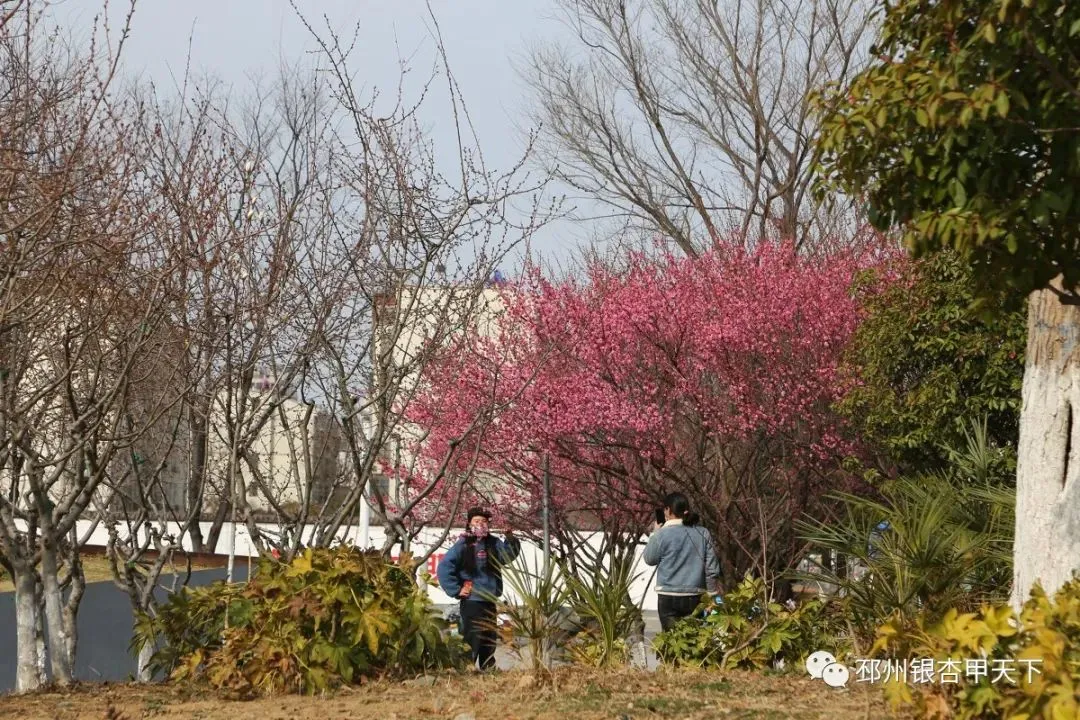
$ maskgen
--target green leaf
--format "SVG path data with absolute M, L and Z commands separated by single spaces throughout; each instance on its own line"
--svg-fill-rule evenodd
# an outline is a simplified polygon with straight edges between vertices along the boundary
M 206 680 L 217 687 L 262 692 L 299 688 L 309 692 L 354 680 L 357 674 L 369 675 L 426 670 L 432 667 L 453 667 L 464 659 L 459 642 L 442 633 L 441 618 L 427 610 L 431 606 L 425 590 L 380 555 L 346 547 L 307 549 L 299 560 L 299 567 L 261 562 L 259 572 L 244 586 L 223 583 L 176 594 L 159 608 L 156 627 L 142 633 L 163 635 L 167 647 L 154 662 L 176 658 L 167 669 L 185 663 L 177 675 Z M 224 630 L 224 615 L 228 611 L 230 630 Z M 423 653 L 415 655 L 419 637 Z
M 1010 105 L 1009 97 L 1006 91 L 1002 91 L 997 96 L 995 100 L 995 107 L 997 110 L 999 117 L 1005 118 L 1008 113 Z
M 967 194 L 963 183 L 954 178 L 950 183 L 950 185 L 955 203 L 957 207 L 964 207 L 967 203 Z
M 976 290 L 979 294 L 1009 292 L 1023 297 L 1057 275 L 1080 278 L 1080 255 L 1075 250 L 1075 228 L 1080 226 L 1080 203 L 1073 203 L 1067 193 L 1080 185 L 1080 163 L 1072 159 L 1075 118 L 1080 116 L 1080 95 L 1074 91 L 1080 67 L 1071 39 L 1080 36 L 1080 4 L 1052 0 L 956 0 L 952 2 L 900 1 L 883 5 L 878 58 L 823 98 L 838 110 L 823 120 L 822 135 L 834 139 L 818 170 L 832 191 L 866 198 L 868 215 L 883 221 L 874 226 L 887 231 L 900 225 L 907 244 L 918 257 L 953 246 L 977 269 Z M 979 169 L 976 183 L 968 185 L 964 218 L 946 217 L 961 204 L 949 181 L 958 176 L 969 182 L 958 166 L 964 159 Z M 885 108 L 887 121 L 870 138 L 860 130 L 838 141 L 835 129 L 857 117 L 879 118 Z M 1008 253 L 1004 228 L 1014 233 L 1025 252 Z M 1040 195 L 1046 190 L 1058 196 L 1062 210 Z M 969 201 L 978 195 L 977 208 Z M 904 150 L 915 152 L 910 161 Z

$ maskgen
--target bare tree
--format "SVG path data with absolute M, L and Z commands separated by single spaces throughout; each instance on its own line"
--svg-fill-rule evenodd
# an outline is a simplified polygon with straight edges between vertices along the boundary
M 274 495 L 265 484 L 257 449 L 259 436 L 295 397 L 310 364 L 313 339 L 321 334 L 325 314 L 334 312 L 336 305 L 303 306 L 301 292 L 327 281 L 317 269 L 332 214 L 319 197 L 324 185 L 299 174 L 317 172 L 330 139 L 299 134 L 303 128 L 289 126 L 284 133 L 269 122 L 261 93 L 241 114 L 210 84 L 185 91 L 178 108 L 159 107 L 154 122 L 147 127 L 148 159 L 160 196 L 160 239 L 176 255 L 177 269 L 173 332 L 182 339 L 183 399 L 187 441 L 184 486 L 179 508 L 189 520 L 209 515 L 212 524 L 205 538 L 196 522 L 188 525 L 194 550 L 215 550 L 227 518 L 249 523 L 253 534 L 258 534 L 247 498 L 259 490 L 272 503 Z M 283 134 L 289 142 L 283 147 L 272 146 Z M 295 165 L 295 155 L 306 155 L 303 167 Z
M 131 443 L 108 464 L 100 492 L 84 517 L 107 530 L 106 552 L 115 583 L 126 592 L 136 613 L 153 613 L 156 598 L 154 592 L 164 571 L 173 570 L 173 589 L 188 582 L 191 570 L 190 558 L 184 551 L 184 540 L 192 526 L 197 524 L 199 517 L 185 507 L 183 491 L 187 477 L 187 431 L 183 363 L 186 349 L 182 337 L 167 318 L 156 327 L 152 346 L 161 352 L 144 366 L 137 369 L 132 378 L 128 401 L 121 410 L 121 426 L 133 435 Z M 153 646 L 141 648 L 138 658 L 137 678 L 143 681 L 150 680 L 149 664 Z M 178 554 L 183 560 L 183 573 L 177 567 Z
M 458 168 L 445 174 L 419 124 L 418 107 L 399 102 L 387 112 L 354 92 L 348 54 L 332 31 L 322 41 L 324 70 L 310 75 L 286 72 L 272 92 L 237 110 L 209 85 L 185 84 L 175 105 L 143 92 L 121 101 L 108 89 L 117 70 L 117 54 L 79 56 L 61 44 L 43 42 L 36 4 L 29 2 L 2 16 L 0 71 L 2 109 L 0 325 L 0 562 L 16 580 L 20 691 L 43 683 L 46 639 L 55 681 L 70 682 L 75 646 L 75 616 L 84 586 L 78 558 L 80 519 L 107 526 L 114 581 L 127 592 L 136 611 L 152 618 L 159 577 L 186 549 L 215 550 L 223 530 L 243 523 L 259 552 L 332 542 L 364 502 L 389 524 L 389 547 L 413 539 L 420 525 L 413 516 L 448 473 L 458 485 L 457 504 L 466 479 L 450 452 L 438 477 L 400 503 L 378 480 L 409 430 L 403 421 L 421 368 L 435 350 L 481 315 L 487 282 L 509 251 L 544 221 L 535 199 L 544 183 L 531 183 L 519 163 L 504 172 L 489 171 L 466 130 L 468 119 L 440 43 L 441 66 L 458 130 Z M 149 647 L 142 650 L 139 677 L 148 678 Z
M 109 471 L 147 427 L 131 424 L 128 409 L 134 395 L 141 395 L 145 419 L 152 423 L 167 412 L 168 394 L 155 391 L 147 370 L 160 367 L 169 349 L 158 341 L 168 290 L 169 267 L 155 240 L 147 231 L 146 180 L 132 146 L 131 124 L 138 121 L 138 109 L 118 100 L 110 90 L 131 12 L 111 53 L 99 32 L 85 55 L 73 50 L 45 27 L 40 3 L 24 2 L 0 28 L 0 120 L 3 125 L 0 170 L 0 243 L 0 476 L 0 562 L 15 580 L 18 655 L 17 690 L 31 690 L 45 681 L 44 652 L 47 644 L 53 682 L 71 683 L 76 641 L 76 616 L 85 584 L 79 559 L 80 537 L 77 524 L 87 509 L 109 491 Z
M 163 323 L 157 330 L 157 342 L 170 350 L 153 375 L 154 391 L 168 398 L 168 412 L 155 418 L 144 400 L 148 390 L 139 386 L 125 412 L 130 426 L 145 428 L 131 451 L 109 466 L 108 491 L 95 508 L 96 519 L 108 529 L 107 552 L 115 584 L 127 593 L 136 616 L 155 617 L 156 591 L 166 570 L 173 570 L 173 590 L 187 582 L 191 568 L 187 545 L 197 553 L 214 548 L 230 506 L 218 505 L 207 539 L 200 527 L 208 501 L 228 496 L 223 487 L 224 468 L 216 467 L 210 451 L 214 404 L 224 383 L 225 352 L 232 298 L 228 262 L 245 240 L 234 228 L 238 196 L 243 196 L 244 178 L 237 175 L 228 132 L 220 127 L 218 97 L 185 78 L 177 103 L 164 102 L 153 88 L 136 88 L 131 103 L 144 111 L 132 124 L 131 148 L 144 167 L 147 231 L 152 234 L 170 269 Z M 154 648 L 150 643 L 139 649 L 137 678 L 150 680 L 149 661 Z
M 434 480 L 403 503 L 381 479 L 407 431 L 402 422 L 420 370 L 433 351 L 479 316 L 487 282 L 507 252 L 543 222 L 535 205 L 516 225 L 507 206 L 518 198 L 531 199 L 542 186 L 522 177 L 521 162 L 503 174 L 486 171 L 477 150 L 459 143 L 459 177 L 440 172 L 432 144 L 419 128 L 418 105 L 407 105 L 402 89 L 389 112 L 353 91 L 347 53 L 332 32 L 319 61 L 330 69 L 310 72 L 285 67 L 267 93 L 255 87 L 242 104 L 230 104 L 208 84 L 185 83 L 176 108 L 143 99 L 156 112 L 143 127 L 144 149 L 155 190 L 156 232 L 176 264 L 172 330 L 183 345 L 176 388 L 183 398 L 141 464 L 119 467 L 109 540 L 116 582 L 127 590 L 137 611 L 153 618 L 157 578 L 188 539 L 195 550 L 219 548 L 223 529 L 234 543 L 236 524 L 242 524 L 260 554 L 275 551 L 288 560 L 304 545 L 325 545 L 337 540 L 364 502 L 390 528 L 386 551 L 399 542 L 407 546 L 422 526 L 416 510 L 440 482 Z M 444 57 L 440 55 L 449 85 L 454 111 L 465 113 Z M 150 650 L 142 649 L 139 674 L 144 675 Z M 204 537 L 198 521 L 210 519 L 210 533 Z M 166 470 L 178 458 L 181 478 Z
M 278 134 L 266 133 L 261 140 L 286 139 L 272 155 L 280 161 L 267 183 L 275 197 L 309 196 L 303 212 L 289 212 L 290 219 L 303 225 L 289 316 L 306 338 L 303 372 L 290 384 L 296 405 L 292 415 L 280 406 L 275 417 L 285 432 L 281 456 L 263 479 L 248 462 L 255 493 L 282 530 L 275 538 L 256 528 L 264 550 L 274 548 L 289 558 L 303 544 L 325 545 L 336 540 L 365 503 L 387 528 L 386 550 L 417 535 L 416 510 L 441 483 L 437 479 L 405 498 L 388 480 L 388 467 L 396 464 L 409 429 L 403 421 L 422 368 L 436 350 L 484 313 L 485 288 L 509 251 L 532 234 L 546 216 L 536 203 L 544 182 L 532 182 L 523 171 L 524 160 L 501 172 L 487 169 L 438 37 L 438 64 L 414 105 L 409 103 L 401 86 L 391 107 L 381 105 L 377 94 L 363 97 L 354 85 L 350 47 L 331 27 L 319 32 L 300 16 L 321 48 L 315 80 L 285 85 L 272 112 L 279 119 Z M 436 161 L 436 150 L 419 125 L 422 102 L 437 79 L 445 80 L 458 138 L 456 167 L 449 173 Z
M 543 155 L 558 178 L 581 195 L 600 204 L 631 227 L 662 236 L 690 255 L 715 245 L 720 236 L 756 237 L 778 232 L 810 248 L 835 236 L 838 227 L 854 218 L 850 206 L 830 211 L 816 202 L 810 191 L 813 141 L 818 125 L 811 94 L 826 83 L 842 81 L 856 71 L 872 34 L 869 2 L 833 0 L 559 0 L 566 21 L 577 37 L 576 48 L 545 47 L 534 53 L 525 75 L 535 89 L 537 120 L 543 125 Z

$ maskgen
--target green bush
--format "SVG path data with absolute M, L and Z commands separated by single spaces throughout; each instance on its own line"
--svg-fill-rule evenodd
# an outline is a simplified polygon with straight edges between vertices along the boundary
M 263 558 L 250 582 L 239 584 L 220 583 L 200 588 L 186 588 L 158 609 L 156 617 L 143 616 L 137 621 L 135 647 L 162 637 L 165 646 L 154 654 L 151 668 L 169 673 L 173 679 L 206 680 L 210 685 L 246 694 L 271 694 L 285 691 L 313 693 L 367 676 L 400 675 L 459 665 L 464 656 L 461 641 L 452 636 L 422 587 L 417 586 L 407 558 L 394 565 L 377 552 L 340 547 L 329 549 L 307 549 L 287 565 Z
M 582 626 L 582 631 L 568 650 L 575 662 L 593 667 L 613 667 L 626 664 L 630 660 L 631 641 L 639 636 L 643 639 L 644 623 L 641 609 L 631 600 L 631 589 L 640 575 L 636 568 L 636 561 L 631 548 L 610 548 L 604 553 L 592 551 L 586 544 L 579 552 L 586 557 L 579 560 L 577 575 L 565 568 L 572 607 Z
M 975 609 L 982 604 L 1002 601 L 1011 581 L 1015 489 L 998 483 L 994 470 L 998 461 L 998 450 L 988 442 L 985 424 L 977 424 L 967 432 L 967 448 L 961 452 L 948 449 L 952 465 L 945 471 L 883 482 L 876 497 L 835 494 L 841 502 L 841 515 L 828 521 L 800 522 L 798 528 L 814 549 L 843 556 L 848 561 L 845 570 L 823 568 L 801 575 L 803 580 L 834 585 L 849 606 L 855 626 L 870 636 L 879 624 L 896 612 L 909 617 L 940 618 L 948 608 Z
M 985 301 L 981 311 L 975 311 L 974 271 L 957 253 L 945 250 L 910 264 L 903 279 L 884 292 L 868 297 L 867 315 L 848 348 L 849 371 L 860 380 L 839 405 L 839 410 L 852 419 L 863 438 L 882 450 L 888 464 L 904 474 L 939 470 L 951 463 L 942 445 L 962 446 L 968 418 L 986 417 L 990 441 L 1002 449 L 1000 471 L 1007 476 L 1015 472 L 1015 446 L 1018 431 L 1027 329 L 1026 312 L 1022 302 L 1017 308 L 1003 295 Z
M 554 563 L 546 565 L 538 558 L 531 568 L 525 557 L 519 557 L 516 561 L 503 567 L 503 576 L 506 586 L 516 598 L 511 600 L 499 600 L 498 611 L 509 619 L 512 635 L 526 639 L 529 648 L 534 679 L 539 685 L 550 672 L 555 637 L 561 632 L 564 619 L 562 611 L 570 595 L 560 567 Z
M 568 658 L 574 662 L 592 667 L 615 667 L 629 662 L 632 642 L 639 638 L 644 642 L 644 622 L 640 608 L 632 600 L 630 591 L 638 577 L 632 546 L 624 547 L 606 546 L 599 549 L 581 544 L 574 565 L 562 559 L 554 559 L 546 569 L 538 559 L 535 568 L 522 559 L 504 568 L 504 578 L 513 598 L 499 603 L 499 611 L 508 618 L 513 635 L 527 641 L 532 659 L 532 668 L 538 682 L 546 676 L 555 658 Z
M 718 605 L 709 601 L 702 604 L 694 615 L 681 621 L 670 630 L 657 636 L 655 646 L 660 660 L 666 664 L 704 667 L 758 669 L 783 667 L 803 672 L 806 657 L 818 650 L 828 650 L 841 659 L 849 652 L 844 608 L 838 603 L 820 599 L 785 605 L 765 601 L 765 586 L 762 580 L 748 576 L 736 588 L 723 596 L 723 603 Z
M 933 659 L 935 669 L 958 670 L 960 675 L 943 682 L 939 674 L 927 682 L 893 674 L 885 684 L 885 692 L 895 707 L 908 706 L 921 718 L 971 718 L 1013 720 L 1075 718 L 1080 716 L 1080 578 L 1075 577 L 1051 598 L 1036 586 L 1018 618 L 1010 606 L 986 606 L 976 613 L 963 613 L 953 608 L 937 623 L 920 618 L 913 622 L 897 615 L 879 628 L 873 651 L 876 656 L 898 660 Z M 975 662 L 975 668 L 987 674 L 968 672 L 968 660 Z

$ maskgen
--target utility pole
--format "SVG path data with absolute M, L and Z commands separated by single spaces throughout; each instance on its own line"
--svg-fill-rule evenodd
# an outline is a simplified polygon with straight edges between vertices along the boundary
M 545 453 L 544 461 L 543 480 L 543 536 L 544 540 L 543 544 L 544 560 L 544 577 L 548 577 L 550 565 L 550 481 L 550 455 Z
M 229 482 L 229 501 L 231 505 L 231 516 L 226 581 L 232 584 L 234 575 L 236 535 L 236 480 L 235 476 L 236 458 L 236 435 L 238 422 L 233 422 L 229 428 L 230 447 L 228 476 Z M 226 329 L 226 370 L 228 381 L 228 392 L 227 403 L 233 403 L 235 394 L 235 379 L 233 375 L 233 368 L 231 350 L 231 317 Z

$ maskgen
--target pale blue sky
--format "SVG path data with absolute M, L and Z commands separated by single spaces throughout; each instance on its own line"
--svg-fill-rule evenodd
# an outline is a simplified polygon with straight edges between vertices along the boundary
M 269 82 L 282 61 L 293 65 L 316 47 L 287 0 L 139 0 L 124 57 L 124 67 L 166 90 L 182 77 L 190 45 L 193 72 L 215 76 L 241 93 L 253 74 Z M 501 169 L 513 163 L 522 153 L 529 91 L 515 68 L 521 66 L 531 45 L 567 36 L 558 20 L 553 0 L 432 0 L 451 64 L 475 124 L 488 165 Z M 358 41 L 353 65 L 359 85 L 395 92 L 399 76 L 399 57 L 412 58 L 415 87 L 429 76 L 434 56 L 430 20 L 425 0 L 295 0 L 297 7 L 319 31 L 326 29 L 326 18 L 343 36 L 349 36 L 360 20 Z M 533 246 L 549 259 L 567 253 L 587 231 L 562 221 L 542 231 Z M 101 9 L 101 0 L 59 0 L 54 9 L 62 23 L 85 36 L 92 20 Z M 429 100 L 422 116 L 436 144 L 454 142 L 443 94 Z M 109 16 L 118 28 L 129 2 L 110 0 Z

